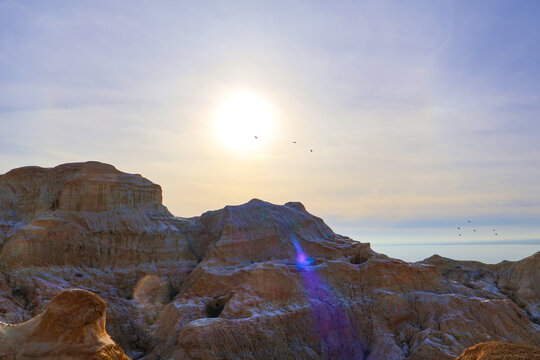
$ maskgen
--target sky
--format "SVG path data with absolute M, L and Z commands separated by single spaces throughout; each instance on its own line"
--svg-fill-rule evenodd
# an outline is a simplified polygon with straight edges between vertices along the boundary
M 431 244 L 427 251 L 444 255 L 449 243 L 461 244 L 467 258 L 494 261 L 524 257 L 540 249 L 540 11 L 540 1 L 222 1 L 188 2 L 168 1 L 0 1 L 0 174 L 28 164 L 49 167 L 68 162 L 95 160 L 112 164 L 122 171 L 141 174 L 163 187 L 164 203 L 174 215 L 187 217 L 257 198 L 279 204 L 300 200 L 311 213 L 321 217 L 337 232 L 371 244 L 375 250 L 390 246 L 390 255 L 418 261 L 420 256 L 401 253 L 402 244 Z M 255 94 L 272 108 L 272 131 L 262 131 L 249 149 L 240 151 L 223 139 L 239 133 L 236 128 L 216 131 L 216 115 L 230 96 L 242 90 Z M 510 256 L 507 248 L 517 241 L 526 248 L 518 254 Z M 486 258 L 495 240 L 508 244 Z M 462 242 L 487 243 L 480 248 Z

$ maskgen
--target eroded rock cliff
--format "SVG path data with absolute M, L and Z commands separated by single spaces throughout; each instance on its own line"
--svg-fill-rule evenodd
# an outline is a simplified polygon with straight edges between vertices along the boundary
M 447 279 L 455 281 L 477 291 L 484 297 L 496 297 L 502 299 L 509 298 L 524 310 L 526 314 L 534 323 L 538 324 L 540 320 L 540 251 L 533 255 L 520 261 L 504 261 L 498 264 L 485 264 L 473 261 L 459 261 L 446 258 L 435 255 L 422 261 L 422 263 L 436 266 L 441 274 Z
M 64 165 L 51 169 L 21 168 L 0 176 L 0 221 L 3 246 L 0 256 L 0 319 L 12 323 L 23 322 L 41 313 L 50 299 L 62 289 L 79 288 L 95 292 L 108 303 L 107 332 L 133 359 L 369 359 L 453 359 L 469 347 L 484 341 L 507 341 L 534 346 L 540 343 L 538 282 L 540 253 L 520 261 L 489 265 L 471 262 L 463 265 L 437 256 L 413 265 L 373 252 L 368 245 L 334 233 L 321 219 L 311 215 L 300 202 L 275 205 L 255 198 L 244 205 L 230 206 L 189 219 L 173 217 L 162 204 L 160 187 L 139 176 L 121 173 L 110 165 L 91 162 Z
M 0 258 L 2 264 L 11 268 L 30 266 L 57 265 L 90 266 L 96 268 L 126 267 L 148 263 L 184 260 L 194 262 L 195 258 L 179 228 L 189 227 L 190 221 L 174 218 L 161 203 L 161 187 L 140 176 L 122 173 L 110 165 L 97 162 L 87 162 L 60 165 L 54 168 L 27 167 L 13 170 L 0 177 L 0 242 L 3 246 Z

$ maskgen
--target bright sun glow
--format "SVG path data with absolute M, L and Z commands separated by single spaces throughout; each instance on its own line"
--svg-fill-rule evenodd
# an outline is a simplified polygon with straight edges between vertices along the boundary
M 237 150 L 249 150 L 260 146 L 268 141 L 273 131 L 275 123 L 275 117 L 274 110 L 271 104 L 262 97 L 257 94 L 250 91 L 239 91 L 232 94 L 223 101 L 219 107 L 216 116 L 215 124 L 218 138 L 226 145 Z

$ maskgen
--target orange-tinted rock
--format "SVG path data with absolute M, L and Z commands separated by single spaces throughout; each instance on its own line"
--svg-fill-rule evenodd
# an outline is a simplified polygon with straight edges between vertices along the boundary
M 538 323 L 540 319 L 540 252 L 520 261 L 504 261 L 498 264 L 485 264 L 473 261 L 459 261 L 441 257 L 436 255 L 424 260 L 423 263 L 430 264 L 436 266 L 444 277 L 461 283 L 470 288 L 477 290 L 484 296 L 494 296 L 500 298 L 510 298 L 519 305 L 534 322 Z
M 432 257 L 420 263 L 412 264 L 373 252 L 368 243 L 361 243 L 335 233 L 319 218 L 310 214 L 300 202 L 277 205 L 254 199 L 245 204 L 208 212 L 193 218 L 175 218 L 161 204 L 160 187 L 137 175 L 124 174 L 109 165 L 92 162 L 62 165 L 53 169 L 23 168 L 0 176 L 0 242 L 5 242 L 0 255 L 0 319 L 19 322 L 38 315 L 58 290 L 75 287 L 92 290 L 109 303 L 107 331 L 134 359 L 326 359 L 394 360 L 453 359 L 466 348 L 483 341 L 506 341 L 532 345 L 540 343 L 538 327 L 538 285 L 539 253 L 521 261 L 489 265 Z
M 149 359 L 157 359 L 159 353 L 174 354 L 175 358 L 215 359 L 232 357 L 266 359 L 276 358 L 285 359 L 305 358 L 316 359 L 428 359 L 432 358 L 453 359 L 468 345 L 490 339 L 502 339 L 531 344 L 540 342 L 540 334 L 515 303 L 505 300 L 480 298 L 473 290 L 445 281 L 433 267 L 409 264 L 391 259 L 372 258 L 358 266 L 344 261 L 327 261 L 300 270 L 295 264 L 267 262 L 232 268 L 228 266 L 202 264 L 189 275 L 181 292 L 163 311 L 157 322 L 158 344 Z
M 0 177 L 0 196 L 2 200 L 0 209 L 7 220 L 28 222 L 43 213 L 59 209 L 64 210 L 99 212 L 126 206 L 132 207 L 141 206 L 148 206 L 156 209 L 161 208 L 161 187 L 138 175 L 127 174 L 119 171 L 111 165 L 91 161 L 83 163 L 73 163 L 61 165 L 54 168 L 26 167 L 15 169 L 5 174 Z
M 62 359 L 78 359 L 129 360 L 120 347 L 114 343 L 105 330 L 106 304 L 100 297 L 90 292 L 82 290 L 65 290 L 54 297 L 43 313 L 26 322 L 16 325 L 9 325 L 0 323 L 0 359 L 41 359 L 45 360 Z
M 0 256 L 0 263 L 11 268 L 24 266 L 67 265 L 101 267 L 125 267 L 148 263 L 186 260 L 194 262 L 195 257 L 180 229 L 191 225 L 189 221 L 174 218 L 161 203 L 161 187 L 138 175 L 122 173 L 110 165 L 94 162 L 63 164 L 51 169 L 29 167 L 12 170 L 0 177 L 0 246 L 4 244 Z
M 484 343 L 478 344 L 467 349 L 455 360 L 540 360 L 540 348 L 504 342 L 486 342 Z

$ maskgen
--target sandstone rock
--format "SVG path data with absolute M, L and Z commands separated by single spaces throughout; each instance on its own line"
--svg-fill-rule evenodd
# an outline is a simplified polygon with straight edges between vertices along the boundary
M 200 258 L 218 263 L 238 264 L 250 262 L 256 262 L 278 260 L 286 260 L 295 262 L 297 254 L 295 247 L 295 243 L 302 246 L 311 256 L 329 259 L 355 255 L 356 251 L 369 252 L 369 245 L 356 242 L 347 237 L 335 234 L 321 219 L 308 213 L 302 204 L 296 203 L 288 203 L 282 206 L 272 204 L 258 199 L 254 199 L 245 204 L 236 206 L 228 206 L 220 210 L 207 212 L 195 220 L 203 231 L 200 237 L 204 240 L 199 243 L 198 254 Z
M 51 169 L 21 168 L 0 176 L 0 241 L 4 244 L 0 254 L 0 319 L 11 322 L 21 322 L 40 315 L 58 291 L 75 287 L 95 292 L 108 303 L 107 332 L 133 359 L 368 359 L 453 359 L 469 347 L 484 341 L 502 341 L 533 345 L 540 343 L 538 276 L 540 253 L 520 261 L 489 265 L 476 262 L 459 262 L 435 256 L 414 265 L 373 252 L 368 245 L 334 233 L 321 219 L 309 213 L 301 203 L 293 202 L 278 206 L 255 198 L 245 204 L 207 212 L 198 217 L 176 218 L 161 203 L 161 188 L 138 175 L 125 174 L 106 164 L 90 162 L 62 165 Z
M 540 342 L 540 336 L 534 324 L 529 321 L 516 304 L 508 300 L 482 298 L 468 288 L 445 281 L 434 267 L 409 264 L 391 259 L 379 259 L 373 256 L 363 264 L 357 265 L 342 261 L 327 261 L 303 269 L 294 264 L 267 262 L 233 268 L 226 266 L 208 266 L 203 263 L 188 276 L 179 296 L 165 308 L 157 322 L 158 344 L 148 358 L 157 359 L 160 354 L 174 354 L 174 358 L 213 359 L 225 358 L 262 359 L 269 358 L 292 359 L 300 358 L 321 359 L 423 359 L 433 358 L 454 359 L 465 347 L 482 340 L 502 339 L 531 344 Z
M 459 261 L 441 257 L 436 255 L 422 261 L 422 263 L 429 264 L 436 266 L 444 277 L 461 283 L 468 287 L 479 291 L 484 297 L 504 299 L 509 298 L 521 307 L 533 322 L 539 324 L 540 318 L 540 251 L 533 255 L 520 261 L 504 261 L 498 264 L 484 264 L 472 261 Z
M 90 292 L 82 290 L 65 290 L 54 297 L 43 313 L 28 321 L 17 325 L 11 325 L 0 323 L 0 358 L 5 359 L 66 359 L 129 360 L 120 347 L 114 343 L 105 330 L 105 314 L 106 304 L 101 298 Z
M 0 264 L 11 268 L 27 266 L 66 265 L 99 267 L 103 268 L 136 266 L 140 264 L 183 260 L 193 262 L 195 258 L 184 235 L 179 232 L 179 228 L 189 227 L 189 221 L 174 218 L 161 203 L 161 187 L 140 176 L 122 173 L 110 165 L 94 162 L 63 164 L 51 169 L 32 167 L 16 169 L 0 176 L 0 247 L 4 243 L 0 256 Z
M 540 360 L 540 349 L 538 348 L 522 345 L 500 342 L 486 342 L 484 343 L 478 344 L 465 350 L 462 355 L 455 360 Z

